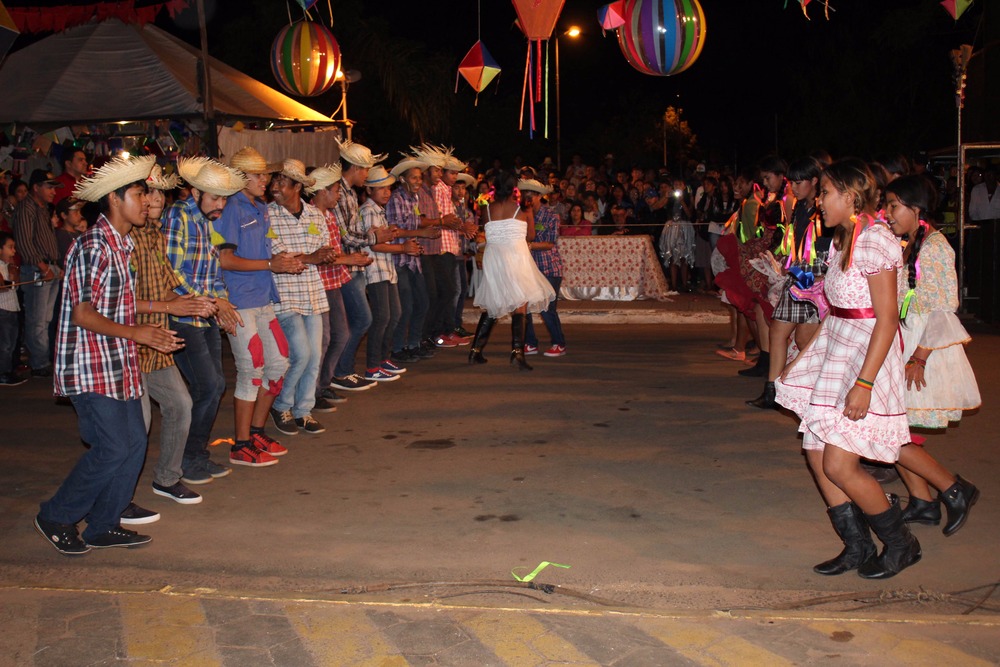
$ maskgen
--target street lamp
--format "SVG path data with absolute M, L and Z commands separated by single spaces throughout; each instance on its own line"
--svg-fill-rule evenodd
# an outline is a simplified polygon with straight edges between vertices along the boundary
M 561 105 L 560 82 L 560 69 L 559 46 L 560 36 L 566 36 L 574 39 L 580 36 L 582 32 L 580 28 L 574 25 L 560 35 L 557 32 L 555 42 L 555 68 L 556 90 L 556 123 L 557 145 L 557 168 L 562 176 L 561 147 Z
M 347 141 L 352 139 L 352 132 L 353 122 L 349 120 L 347 106 L 347 91 L 349 84 L 359 81 L 362 77 L 360 71 L 356 70 L 348 70 L 345 72 L 339 69 L 338 70 L 334 79 L 341 84 L 342 94 L 340 106 L 341 114 L 341 121 L 345 128 Z

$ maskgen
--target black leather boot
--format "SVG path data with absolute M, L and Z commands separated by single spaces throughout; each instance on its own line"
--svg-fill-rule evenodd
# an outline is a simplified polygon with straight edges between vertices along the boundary
M 762 351 L 759 355 L 756 363 L 753 367 L 738 371 L 738 374 L 745 377 L 767 377 L 769 370 L 769 353 Z
M 483 312 L 478 323 L 470 349 L 469 356 L 469 364 L 485 364 L 488 360 L 483 356 L 482 351 L 487 343 L 494 324 L 497 319 L 489 317 L 487 313 Z
M 745 401 L 748 406 L 764 409 L 775 409 L 777 405 L 775 400 L 776 396 L 775 382 L 770 381 L 765 382 L 763 393 L 757 398 L 753 400 Z
M 964 524 L 967 519 L 973 505 L 979 500 L 980 492 L 976 487 L 956 474 L 956 482 L 950 487 L 939 495 L 940 501 L 944 504 L 947 514 L 947 521 L 943 529 L 943 534 L 948 537 L 958 531 Z
M 864 515 L 868 523 L 884 545 L 882 552 L 876 557 L 871 558 L 857 569 L 861 577 L 869 579 L 883 579 L 892 577 L 920 560 L 922 555 L 920 544 L 903 521 L 902 513 L 898 505 L 892 505 L 888 510 L 876 515 Z
M 940 500 L 928 501 L 911 496 L 907 506 L 902 513 L 904 522 L 909 523 L 916 523 L 935 526 L 939 524 L 941 520 Z
M 828 509 L 828 513 L 835 530 L 844 543 L 845 548 L 837 557 L 819 564 L 812 569 L 819 574 L 826 575 L 838 575 L 860 566 L 876 554 L 876 547 L 871 538 L 870 531 L 861 511 L 851 501 Z
M 526 318 L 524 314 L 516 313 L 512 313 L 511 317 L 512 339 L 511 365 L 516 365 L 522 371 L 530 371 L 534 368 L 526 362 L 524 355 L 524 338 L 525 334 Z

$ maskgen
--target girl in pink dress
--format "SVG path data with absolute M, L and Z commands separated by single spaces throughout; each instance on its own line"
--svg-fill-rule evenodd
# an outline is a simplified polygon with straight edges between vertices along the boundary
M 905 381 L 896 301 L 897 271 L 902 264 L 900 244 L 884 222 L 871 216 L 877 200 L 877 187 L 871 171 L 861 160 L 847 159 L 828 166 L 821 179 L 819 201 L 826 226 L 836 227 L 824 289 L 831 309 L 818 334 L 777 382 L 777 402 L 799 414 L 807 462 L 828 508 L 828 514 L 845 547 L 838 556 L 813 567 L 818 574 L 835 575 L 857 568 L 863 578 L 889 578 L 921 558 L 920 545 L 905 524 L 898 504 L 891 505 L 879 484 L 860 465 L 863 458 L 895 464 L 901 447 L 911 441 L 904 402 Z M 885 546 L 878 556 L 869 531 L 869 525 Z

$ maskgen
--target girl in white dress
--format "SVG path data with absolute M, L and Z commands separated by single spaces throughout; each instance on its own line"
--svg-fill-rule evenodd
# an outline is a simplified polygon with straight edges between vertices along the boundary
M 925 178 L 915 175 L 899 178 L 888 185 L 886 211 L 889 225 L 896 236 L 909 240 L 903 255 L 904 265 L 899 272 L 898 301 L 902 323 L 903 355 L 908 357 L 905 367 L 906 382 L 905 403 L 910 427 L 941 429 L 961 419 L 963 410 L 979 408 L 981 400 L 977 382 L 963 346 L 971 339 L 956 315 L 958 295 L 954 252 L 944 235 L 927 222 L 927 212 L 934 210 L 935 192 Z M 965 522 L 980 493 L 976 486 L 947 470 L 919 444 L 911 443 L 901 449 L 897 468 L 909 494 L 908 506 L 903 510 L 904 521 L 937 526 L 941 520 L 941 502 L 945 507 L 948 517 L 942 532 L 947 536 L 955 533 Z M 939 490 L 938 496 L 933 499 L 929 485 Z
M 819 202 L 826 227 L 837 227 L 824 288 L 831 310 L 817 335 L 785 372 L 776 385 L 778 403 L 798 413 L 806 457 L 833 524 L 846 547 L 838 556 L 813 567 L 818 574 L 835 575 L 857 568 L 863 578 L 889 578 L 921 558 L 920 545 L 904 523 L 898 503 L 891 505 L 879 484 L 861 466 L 862 457 L 895 464 L 901 447 L 911 441 L 903 402 L 904 378 L 896 299 L 896 271 L 902 264 L 900 244 L 884 222 L 871 217 L 877 200 L 877 187 L 870 169 L 860 160 L 846 159 L 829 166 L 821 177 Z M 878 557 L 869 530 L 869 525 L 886 546 Z
M 486 210 L 486 246 L 483 258 L 483 272 L 481 281 L 476 290 L 474 304 L 485 310 L 480 319 L 470 351 L 469 364 L 487 363 L 482 353 L 496 319 L 510 313 L 512 326 L 512 341 L 511 364 L 522 370 L 534 370 L 524 359 L 525 314 L 542 312 L 556 296 L 551 284 L 538 269 L 531 255 L 527 242 L 534 238 L 534 226 L 530 212 L 521 210 L 518 200 L 517 177 L 508 172 L 500 172 L 492 182 L 493 198 Z

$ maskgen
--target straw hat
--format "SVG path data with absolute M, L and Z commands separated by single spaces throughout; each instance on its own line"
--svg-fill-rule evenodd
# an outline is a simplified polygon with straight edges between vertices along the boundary
M 214 195 L 227 197 L 232 196 L 246 187 L 247 181 L 244 175 L 235 169 L 226 166 L 212 159 L 201 157 L 194 158 L 182 158 L 178 160 L 178 172 L 183 180 L 200 191 Z
M 451 155 L 451 150 L 441 146 L 436 146 L 426 143 L 416 147 L 410 146 L 413 153 L 413 157 L 430 165 L 444 169 Z
M 373 155 L 370 149 L 360 144 L 355 143 L 350 140 L 346 140 L 343 142 L 338 142 L 338 146 L 341 158 L 346 161 L 354 165 L 364 168 L 370 168 L 387 157 L 386 154 Z
M 302 161 L 294 159 L 286 158 L 283 162 L 280 174 L 301 184 L 305 187 L 310 187 L 315 185 L 315 179 L 305 174 L 305 166 Z
M 282 167 L 282 163 L 268 163 L 264 157 L 254 148 L 249 146 L 240 150 L 233 155 L 230 161 L 231 167 L 243 172 L 245 174 L 269 174 L 281 171 Z
M 90 177 L 83 178 L 77 183 L 73 195 L 79 199 L 92 202 L 96 202 L 106 195 L 118 189 L 136 182 L 145 182 L 152 170 L 156 157 L 146 156 L 125 158 L 119 157 L 107 162 Z
M 396 177 L 388 173 L 382 165 L 377 165 L 371 169 L 365 182 L 365 186 L 374 188 L 390 186 L 397 181 Z
M 469 187 L 475 187 L 477 183 L 476 177 L 464 172 L 460 172 L 457 176 L 456 182 L 464 183 Z
M 328 165 L 316 168 L 309 172 L 309 176 L 314 180 L 314 184 L 304 189 L 305 193 L 311 195 L 341 180 L 342 176 L 342 167 L 338 164 L 336 165 Z
M 428 162 L 412 157 L 404 156 L 402 160 L 393 167 L 389 172 L 395 177 L 400 178 L 408 171 L 413 168 L 420 168 L 421 170 L 425 170 L 430 166 Z
M 463 172 L 468 167 L 468 163 L 463 162 L 452 155 L 448 155 L 445 161 L 443 168 L 444 170 L 458 172 Z
M 148 188 L 164 191 L 172 190 L 178 187 L 180 183 L 180 179 L 177 174 L 173 174 L 165 175 L 161 167 L 158 164 L 153 166 L 152 171 L 146 180 Z
M 517 184 L 517 188 L 522 191 L 526 191 L 535 192 L 544 195 L 550 194 L 553 191 L 552 188 L 544 185 L 540 182 L 534 179 L 520 179 Z

